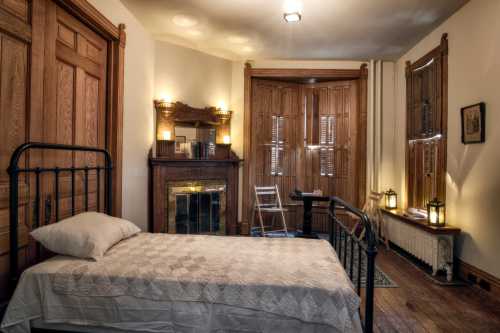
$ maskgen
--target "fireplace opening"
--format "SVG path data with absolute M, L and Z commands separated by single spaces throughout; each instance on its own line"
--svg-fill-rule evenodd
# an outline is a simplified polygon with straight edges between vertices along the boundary
M 226 192 L 226 186 L 225 182 L 217 181 L 187 181 L 185 182 L 172 182 L 167 184 L 168 194 L 168 228 L 167 233 L 188 234 L 208 234 L 225 235 L 225 214 Z

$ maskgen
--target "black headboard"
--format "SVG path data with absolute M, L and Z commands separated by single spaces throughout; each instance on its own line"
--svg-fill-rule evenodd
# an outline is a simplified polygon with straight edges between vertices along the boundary
M 9 281 L 12 293 L 16 285 L 20 274 L 18 259 L 18 236 L 19 174 L 26 174 L 28 175 L 33 174 L 35 178 L 35 188 L 33 228 L 40 227 L 40 216 L 41 192 L 40 179 L 42 174 L 51 173 L 54 175 L 55 182 L 54 186 L 55 190 L 55 220 L 59 222 L 59 204 L 60 198 L 59 187 L 59 177 L 61 173 L 69 173 L 71 176 L 71 214 L 75 215 L 75 173 L 83 173 L 84 191 L 84 210 L 88 212 L 89 206 L 89 172 L 95 170 L 97 183 L 96 182 L 97 196 L 97 211 L 101 210 L 99 197 L 101 190 L 100 173 L 104 171 L 104 207 L 101 209 L 109 215 L 112 211 L 112 180 L 111 176 L 112 166 L 111 154 L 106 150 L 101 148 L 59 144 L 40 143 L 34 142 L 28 142 L 18 147 L 13 153 L 11 157 L 9 166 L 7 170 L 10 178 L 9 188 L 10 192 L 9 202 L 10 260 Z M 90 152 L 104 155 L 104 165 L 99 165 L 99 159 L 96 159 L 95 166 L 50 167 L 34 166 L 23 168 L 19 168 L 19 161 L 23 154 L 32 150 L 51 150 L 77 152 Z M 39 259 L 40 251 L 37 251 L 37 259 Z

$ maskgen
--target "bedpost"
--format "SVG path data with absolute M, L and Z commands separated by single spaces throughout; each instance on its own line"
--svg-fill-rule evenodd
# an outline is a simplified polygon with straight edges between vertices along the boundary
M 366 229 L 366 233 L 367 247 L 366 251 L 367 259 L 367 278 L 365 308 L 365 332 L 369 333 L 373 332 L 373 325 L 374 303 L 374 291 L 375 269 L 375 258 L 377 253 L 376 244 L 376 238 L 370 222 L 364 213 L 362 219 Z
M 337 197 L 331 197 L 330 201 L 329 214 L 331 223 L 330 236 L 330 242 L 336 251 L 339 258 L 339 262 L 347 269 L 347 238 L 350 238 L 350 245 L 349 278 L 353 281 L 353 267 L 354 249 L 353 242 L 357 243 L 358 254 L 357 271 L 357 283 L 356 287 L 358 295 L 361 295 L 361 267 L 363 263 L 362 251 L 364 251 L 367 259 L 366 264 L 365 306 L 363 326 L 364 333 L 373 333 L 374 306 L 375 268 L 375 260 L 377 252 L 377 238 L 367 215 L 363 212 Z M 363 228 L 364 232 L 358 230 L 357 226 L 353 229 L 345 225 L 342 221 L 337 218 L 336 209 L 341 209 L 351 213 L 358 217 Z M 337 224 L 340 228 L 339 232 L 340 236 L 337 242 L 336 232 Z M 342 250 L 344 255 L 342 261 Z

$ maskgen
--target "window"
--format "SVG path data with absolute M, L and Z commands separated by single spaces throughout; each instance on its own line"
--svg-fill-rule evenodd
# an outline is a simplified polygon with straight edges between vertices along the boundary
M 428 202 L 434 198 L 445 201 L 446 148 L 447 120 L 447 36 L 443 35 L 440 45 L 425 56 L 412 64 L 408 62 L 406 70 L 407 100 L 407 172 L 406 176 L 407 184 L 408 208 L 425 209 Z
M 272 115 L 272 136 L 271 159 L 271 175 L 276 176 L 283 175 L 283 162 L 284 140 L 284 126 L 285 118 L 282 116 Z

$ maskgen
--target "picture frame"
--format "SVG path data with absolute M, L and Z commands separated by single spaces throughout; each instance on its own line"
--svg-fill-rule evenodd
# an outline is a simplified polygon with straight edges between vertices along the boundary
M 486 107 L 484 102 L 479 103 L 468 106 L 461 108 L 461 119 L 462 141 L 463 144 L 468 144 L 485 143 L 485 115 Z
M 186 143 L 186 136 L 176 136 L 175 139 L 175 153 L 184 153 L 182 145 Z

